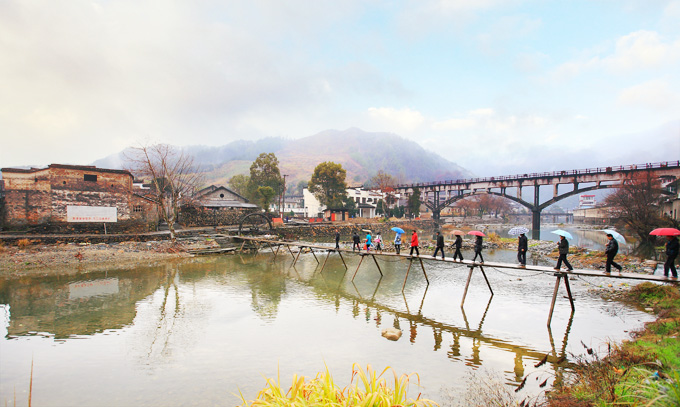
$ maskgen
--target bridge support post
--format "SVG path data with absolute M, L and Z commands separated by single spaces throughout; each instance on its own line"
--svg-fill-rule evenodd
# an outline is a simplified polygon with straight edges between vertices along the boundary
M 533 208 L 532 213 L 532 239 L 540 240 L 540 225 L 541 211 Z
M 539 192 L 540 194 L 540 186 L 536 184 L 534 186 L 534 201 L 532 209 L 531 207 L 532 213 L 532 239 L 540 239 L 540 218 L 541 214 Z

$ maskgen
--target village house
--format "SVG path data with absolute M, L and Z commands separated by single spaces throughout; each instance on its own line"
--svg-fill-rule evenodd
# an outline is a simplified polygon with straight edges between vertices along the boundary
M 3 225 L 10 227 L 20 227 L 42 225 L 58 226 L 69 223 L 115 223 L 122 222 L 121 227 L 143 224 L 154 223 L 158 220 L 155 201 L 133 193 L 133 177 L 131 173 L 124 170 L 106 169 L 89 166 L 52 164 L 45 168 L 33 168 L 29 169 L 1 168 L 4 187 L 4 196 L 2 205 Z
M 294 217 L 305 217 L 306 215 L 304 204 L 304 195 L 295 195 L 293 196 L 286 196 L 283 205 L 283 210 L 284 216 L 290 216 L 291 211 Z
M 196 193 L 193 198 L 199 206 L 209 209 L 215 210 L 226 209 L 233 209 L 237 208 L 246 209 L 256 209 L 258 206 L 249 202 L 247 199 L 235 192 L 223 186 L 210 185 Z
M 378 201 L 385 198 L 385 194 L 376 190 L 365 189 L 362 187 L 349 187 L 346 191 L 348 197 L 355 201 L 358 213 L 357 216 L 364 218 L 373 218 L 377 216 L 376 210 Z M 344 212 L 340 210 L 334 211 L 328 211 L 307 188 L 303 188 L 303 196 L 305 212 L 305 216 L 310 217 L 321 217 L 330 218 L 333 212 L 337 213 L 336 219 L 341 220 Z

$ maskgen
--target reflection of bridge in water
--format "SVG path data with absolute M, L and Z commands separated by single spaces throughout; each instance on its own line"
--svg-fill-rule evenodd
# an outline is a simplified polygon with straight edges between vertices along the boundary
M 665 185 L 680 178 L 680 161 L 668 161 L 664 162 L 561 171 L 480 178 L 451 180 L 399 185 L 394 190 L 411 196 L 417 189 L 421 196 L 421 200 L 433 213 L 434 219 L 439 219 L 442 209 L 460 200 L 474 195 L 485 194 L 497 195 L 511 200 L 527 208 L 532 213 L 532 236 L 536 239 L 540 239 L 540 226 L 541 212 L 550 205 L 571 196 L 596 189 L 617 188 L 639 176 L 647 176 L 659 180 Z M 540 186 L 553 187 L 553 197 L 541 203 Z M 523 188 L 531 188 L 533 192 L 531 201 L 523 199 Z M 559 192 L 560 185 L 568 185 L 572 188 L 565 192 Z M 508 194 L 508 188 L 515 193 Z
M 345 268 L 349 269 L 342 254 L 352 253 L 362 257 L 351 279 L 354 280 L 365 258 L 371 257 L 382 277 L 383 273 L 377 258 L 406 258 L 409 262 L 402 288 L 403 292 L 413 264 L 416 259 L 423 272 L 425 279 L 429 283 L 423 260 L 446 263 L 454 265 L 465 265 L 470 268 L 461 304 L 464 303 L 473 273 L 477 268 L 481 272 L 492 295 L 493 291 L 485 272 L 484 267 L 489 267 L 549 273 L 556 278 L 548 318 L 547 325 L 550 326 L 559 288 L 563 280 L 572 311 L 574 311 L 575 307 L 569 283 L 569 276 L 582 276 L 627 279 L 663 282 L 677 284 L 678 280 L 670 277 L 650 275 L 646 274 L 618 272 L 613 274 L 595 270 L 583 269 L 576 269 L 564 271 L 545 266 L 531 265 L 522 266 L 515 264 L 492 262 L 474 262 L 469 260 L 457 261 L 451 258 L 436 258 L 428 256 L 414 256 L 384 252 L 367 252 L 342 249 L 336 249 L 317 244 L 295 241 L 279 241 L 271 239 L 242 236 L 234 236 L 234 238 L 243 241 L 239 249 L 241 252 L 247 243 L 257 250 L 266 245 L 271 250 L 276 260 L 280 247 L 285 247 L 293 258 L 292 267 L 296 264 L 301 253 L 306 249 L 310 250 L 318 264 L 321 264 L 314 251 L 326 251 L 327 255 L 321 267 L 322 272 L 331 253 L 337 253 L 342 261 Z M 291 247 L 298 247 L 297 255 L 292 252 Z M 273 246 L 277 247 L 276 252 Z
M 497 349 L 514 354 L 514 381 L 517 385 L 525 376 L 525 368 L 524 364 L 527 359 L 533 360 L 534 367 L 539 361 L 550 363 L 551 373 L 557 383 L 561 382 L 567 363 L 566 347 L 573 319 L 573 311 L 570 317 L 563 336 L 561 346 L 557 349 L 550 326 L 547 329 L 551 350 L 547 353 L 525 346 L 515 345 L 507 341 L 484 334 L 482 328 L 493 298 L 491 295 L 480 319 L 476 325 L 469 323 L 464 306 L 460 307 L 465 327 L 438 321 L 434 318 L 423 315 L 422 309 L 427 297 L 428 287 L 424 290 L 418 307 L 413 309 L 402 291 L 405 311 L 376 301 L 375 297 L 383 281 L 382 275 L 377 281 L 370 298 L 362 295 L 354 282 L 350 282 L 356 293 L 341 289 L 348 270 L 335 274 L 323 273 L 318 263 L 310 273 L 292 266 L 289 270 L 295 270 L 286 274 L 307 285 L 313 287 L 323 284 L 325 293 L 330 288 L 336 295 L 332 298 L 324 296 L 337 302 L 341 297 L 353 304 L 353 317 L 358 317 L 361 313 L 360 306 L 364 307 L 367 315 L 375 311 L 377 328 L 387 313 L 394 317 L 392 325 L 408 334 L 410 343 L 415 343 L 418 335 L 423 335 L 423 329 L 428 329 L 434 341 L 434 351 L 441 350 L 445 334 L 451 334 L 450 348 L 446 350 L 447 358 L 456 361 L 462 361 L 468 366 L 481 367 L 483 362 L 482 353 L 483 346 Z M 471 342 L 468 357 L 462 358 L 461 338 L 468 338 Z M 401 329 L 405 322 L 409 327 Z M 242 258 L 243 263 L 248 262 Z

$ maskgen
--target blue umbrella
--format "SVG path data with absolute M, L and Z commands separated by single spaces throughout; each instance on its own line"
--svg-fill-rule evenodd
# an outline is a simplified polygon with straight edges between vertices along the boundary
M 566 238 L 573 239 L 572 235 L 569 232 L 562 230 L 559 229 L 557 230 L 550 232 L 558 235 L 563 236 Z
M 391 230 L 396 232 L 400 234 L 404 234 L 405 232 L 402 228 L 396 227 L 392 227 Z
M 624 236 L 614 230 L 610 229 L 603 229 L 601 231 L 612 235 L 614 239 L 624 244 L 626 244 L 626 240 L 625 240 Z
M 521 226 L 518 226 L 511 228 L 508 232 L 509 235 L 516 235 L 525 234 L 529 232 L 529 229 L 525 227 Z

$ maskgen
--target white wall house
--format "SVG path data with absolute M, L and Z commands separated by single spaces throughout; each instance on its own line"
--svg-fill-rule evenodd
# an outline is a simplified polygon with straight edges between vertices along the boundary
M 305 187 L 303 190 L 303 201 L 304 217 L 322 217 L 325 206 L 321 204 L 311 192 Z
M 347 196 L 354 200 L 359 211 L 358 217 L 371 218 L 376 216 L 376 206 L 379 200 L 384 198 L 385 195 L 379 191 L 365 189 L 362 187 L 351 187 L 346 190 Z M 325 208 L 307 188 L 303 188 L 303 192 L 304 208 L 306 212 L 305 216 L 310 217 L 321 217 Z

